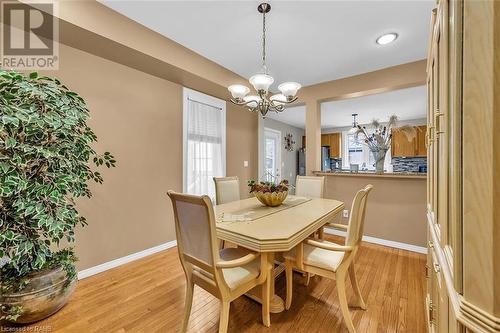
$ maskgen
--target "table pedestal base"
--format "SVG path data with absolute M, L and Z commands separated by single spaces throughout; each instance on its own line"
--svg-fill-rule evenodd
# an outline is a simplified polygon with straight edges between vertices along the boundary
M 285 303 L 283 299 L 279 296 L 274 293 L 274 283 L 272 283 L 271 287 L 270 310 L 271 313 L 279 313 L 285 311 Z M 252 289 L 247 293 L 245 295 L 258 303 L 262 303 L 261 294 L 262 296 L 261 286 L 259 285 Z M 285 271 L 285 267 L 284 263 L 280 262 L 275 262 L 276 265 L 273 270 L 274 274 L 274 281 Z

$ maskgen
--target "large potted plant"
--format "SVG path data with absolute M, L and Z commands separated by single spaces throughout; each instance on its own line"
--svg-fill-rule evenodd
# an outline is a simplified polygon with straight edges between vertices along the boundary
M 67 301 L 76 285 L 75 255 L 69 246 L 75 241 L 75 227 L 87 225 L 85 218 L 78 213 L 75 200 L 80 197 L 91 197 L 88 180 L 103 183 L 102 175 L 90 167 L 91 161 L 97 166 L 113 167 L 116 163 L 109 151 L 98 155 L 91 145 L 98 139 L 88 124 L 89 112 L 83 99 L 76 93 L 71 91 L 58 80 L 47 77 L 39 77 L 37 73 L 26 75 L 17 72 L 0 70 L 0 292 L 0 319 L 20 323 L 32 322 L 45 318 L 60 309 Z

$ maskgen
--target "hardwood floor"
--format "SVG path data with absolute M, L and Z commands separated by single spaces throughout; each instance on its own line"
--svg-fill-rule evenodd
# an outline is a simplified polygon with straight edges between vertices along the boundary
M 18 327 L 19 331 L 36 332 L 35 325 L 47 332 L 76 332 L 80 333 L 95 332 L 177 332 L 181 321 L 184 305 L 185 280 L 175 247 L 174 248 L 85 279 L 79 282 L 76 292 L 69 304 L 50 318 L 27 327 Z M 362 294 L 368 306 L 368 311 L 352 310 L 353 323 L 358 332 L 408 332 L 415 333 L 426 332 L 424 305 L 425 255 L 364 243 L 358 254 L 356 268 Z M 229 332 L 346 332 L 339 306 L 335 281 L 313 276 L 308 287 L 303 284 L 304 278 L 298 274 L 294 275 L 294 297 L 291 309 L 278 314 L 271 314 L 271 328 L 266 328 L 261 323 L 260 305 L 244 296 L 231 303 Z M 189 332 L 218 332 L 219 301 L 203 290 L 195 286 L 194 301 L 189 326 Z M 284 298 L 285 294 L 285 282 L 284 275 L 277 281 L 276 292 Z M 352 297 L 351 287 L 348 282 L 348 297 Z

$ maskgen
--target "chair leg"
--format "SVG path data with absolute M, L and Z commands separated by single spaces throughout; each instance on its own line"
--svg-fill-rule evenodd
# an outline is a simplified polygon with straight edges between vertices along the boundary
M 271 283 L 274 283 L 273 276 L 269 276 L 269 274 L 268 273 L 266 279 L 264 282 L 262 286 L 262 321 L 264 326 L 269 327 L 270 327 L 270 300 L 271 294 L 270 296 L 271 288 Z
M 219 240 L 219 249 L 221 249 L 221 250 L 225 248 L 225 241 L 223 240 Z
M 286 281 L 286 302 L 285 307 L 287 311 L 290 308 L 292 300 L 293 288 L 293 275 L 292 264 L 287 258 L 285 261 Z M 309 277 L 309 273 L 306 273 L 308 277 Z
M 356 297 L 357 301 L 357 302 L 356 306 L 364 310 L 367 310 L 366 305 L 361 294 L 354 267 L 354 263 L 350 263 L 352 264 L 349 267 L 349 275 L 352 287 Z
M 219 329 L 219 333 L 226 333 L 228 329 L 230 302 L 228 301 L 222 300 L 221 303 L 220 316 Z
M 339 301 L 345 324 L 349 332 L 350 333 L 356 333 L 351 317 L 349 311 L 346 294 L 346 283 L 345 285 L 346 276 L 345 271 L 343 272 L 338 272 L 336 275 L 336 280 L 338 293 L 339 297 Z
M 186 283 L 186 295 L 185 304 L 184 315 L 182 323 L 181 333 L 183 333 L 187 331 L 191 309 L 192 308 L 193 294 L 194 285 L 192 282 L 190 277 L 188 277 Z
M 306 272 L 306 277 L 305 286 L 308 286 L 310 282 L 312 274 L 308 272 Z

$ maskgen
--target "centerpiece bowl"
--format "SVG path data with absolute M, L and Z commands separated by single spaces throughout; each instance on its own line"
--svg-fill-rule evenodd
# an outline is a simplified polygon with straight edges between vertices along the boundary
M 248 181 L 248 185 L 250 188 L 250 193 L 253 193 L 258 200 L 263 204 L 270 207 L 276 207 L 281 205 L 284 201 L 288 195 L 289 190 L 288 181 L 283 179 L 279 184 L 277 184 L 270 182 L 262 182 L 258 183 L 253 180 Z
M 274 207 L 280 206 L 286 198 L 288 194 L 288 191 L 284 191 L 280 192 L 254 192 L 256 198 L 263 204 L 267 206 Z

